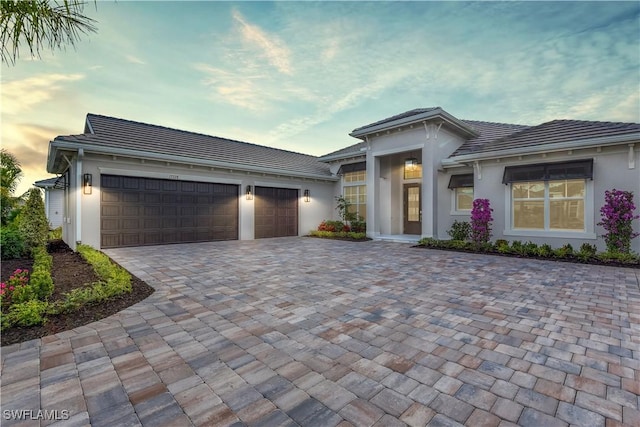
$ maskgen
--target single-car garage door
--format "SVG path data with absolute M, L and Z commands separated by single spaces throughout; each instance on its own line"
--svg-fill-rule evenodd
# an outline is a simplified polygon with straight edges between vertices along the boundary
M 298 189 L 292 189 L 265 187 L 261 187 L 255 186 L 255 238 L 261 238 L 294 236 L 298 236 Z
M 101 247 L 105 248 L 223 240 L 234 240 L 238 238 L 238 185 L 106 175 L 101 175 Z

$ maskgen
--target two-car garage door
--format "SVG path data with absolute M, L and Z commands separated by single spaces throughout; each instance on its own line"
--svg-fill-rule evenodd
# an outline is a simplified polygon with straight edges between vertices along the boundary
M 101 247 L 105 248 L 223 240 L 233 240 L 238 238 L 238 185 L 158 179 L 105 175 L 101 175 Z
M 101 175 L 101 248 L 107 248 L 238 239 L 239 197 L 239 185 L 106 175 Z M 298 235 L 298 190 L 255 186 L 255 238 L 294 236 Z

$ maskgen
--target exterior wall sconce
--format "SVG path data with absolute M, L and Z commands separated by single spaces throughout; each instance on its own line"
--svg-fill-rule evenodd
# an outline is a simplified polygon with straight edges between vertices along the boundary
M 310 202 L 310 191 L 309 189 L 305 189 L 304 192 L 304 201 L 306 202 Z
M 405 171 L 414 171 L 417 169 L 418 165 L 418 160 L 414 157 L 412 157 L 405 160 Z
M 92 174 L 86 173 L 83 176 L 83 194 L 88 195 L 92 194 Z
M 246 188 L 245 194 L 246 196 L 246 200 L 253 200 L 253 194 L 251 185 L 247 185 Z

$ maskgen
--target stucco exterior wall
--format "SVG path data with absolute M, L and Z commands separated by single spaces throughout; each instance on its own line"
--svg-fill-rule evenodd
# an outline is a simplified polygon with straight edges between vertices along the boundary
M 315 229 L 322 220 L 331 217 L 333 208 L 331 204 L 336 186 L 334 182 L 299 178 L 282 177 L 223 170 L 155 162 L 144 162 L 132 159 L 87 155 L 81 160 L 82 174 L 89 173 L 93 176 L 93 186 L 91 195 L 82 194 L 81 186 L 76 190 L 75 183 L 72 179 L 70 203 L 70 222 L 65 229 L 64 239 L 70 246 L 75 247 L 75 242 L 79 240 L 96 248 L 100 248 L 100 174 L 107 174 L 177 180 L 225 183 L 239 185 L 239 240 L 249 240 L 254 238 L 254 200 L 246 200 L 245 189 L 247 185 L 285 188 L 298 189 L 300 197 L 298 204 L 299 215 L 298 220 L 298 234 L 302 236 Z M 77 233 L 74 226 L 76 209 L 74 202 L 76 191 L 80 191 L 81 209 L 81 233 Z M 310 202 L 304 202 L 304 189 L 310 190 Z M 71 172 L 73 178 L 76 172 Z
M 602 237 L 604 230 L 596 224 L 601 220 L 600 209 L 604 203 L 604 194 L 606 190 L 616 189 L 633 191 L 636 205 L 640 207 L 640 152 L 633 152 L 634 168 L 629 168 L 629 151 L 625 145 L 615 147 L 603 147 L 599 152 L 595 149 L 556 153 L 550 153 L 544 157 L 540 155 L 506 159 L 484 161 L 480 162 L 480 170 L 475 169 L 474 178 L 474 198 L 489 198 L 493 212 L 493 239 L 531 241 L 537 244 L 547 243 L 556 248 L 569 242 L 577 250 L 582 243 L 596 244 L 600 251 L 606 249 Z M 521 230 L 511 230 L 511 203 L 510 186 L 502 184 L 504 167 L 537 163 L 548 163 L 584 159 L 594 159 L 593 181 L 587 180 L 585 203 L 586 207 L 585 219 L 586 233 L 554 232 L 539 233 Z M 439 231 L 443 233 L 441 238 L 448 238 L 445 231 L 451 226 L 443 224 Z M 636 238 L 633 242 L 633 248 L 636 252 L 640 250 L 640 241 Z M 635 230 L 640 230 L 640 223 L 636 220 L 634 226 Z M 449 180 L 445 178 L 446 183 L 441 186 L 440 191 L 444 191 Z M 440 212 L 446 212 L 441 206 Z M 442 197 L 440 203 L 446 202 Z
M 438 125 L 430 124 L 417 124 L 399 131 L 386 132 L 369 138 L 371 148 L 367 153 L 367 199 L 368 235 L 372 237 L 389 234 L 404 234 L 403 184 L 413 182 L 420 182 L 422 186 L 422 236 L 431 237 L 439 235 L 439 214 L 438 210 L 440 194 L 439 187 L 439 171 L 441 159 L 447 157 L 457 149 L 464 141 L 461 137 Z M 406 157 L 418 157 L 422 164 L 422 179 L 404 180 L 403 166 Z

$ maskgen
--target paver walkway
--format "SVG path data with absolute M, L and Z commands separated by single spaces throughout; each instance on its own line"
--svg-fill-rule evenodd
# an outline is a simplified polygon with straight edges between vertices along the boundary
M 2 348 L 2 425 L 109 426 L 188 426 L 192 425 L 307 426 L 427 426 L 510 426 L 640 426 L 640 294 L 638 270 L 528 260 L 417 249 L 405 244 L 382 242 L 353 243 L 304 238 L 287 238 L 108 250 L 107 254 L 158 290 L 149 299 L 105 320 L 53 336 Z

